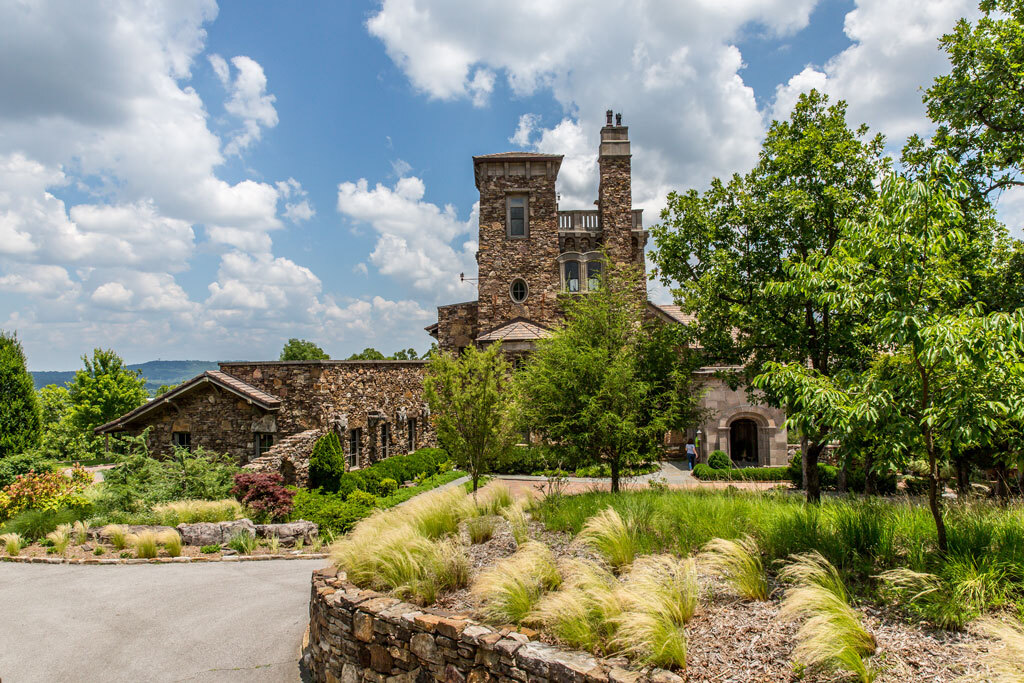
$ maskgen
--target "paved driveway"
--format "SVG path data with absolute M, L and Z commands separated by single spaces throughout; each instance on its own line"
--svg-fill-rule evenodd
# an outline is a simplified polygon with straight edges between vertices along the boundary
M 72 566 L 0 563 L 0 679 L 4 683 L 33 681 L 299 681 L 299 649 L 307 622 L 311 571 L 325 565 L 325 560 L 291 560 L 187 565 Z

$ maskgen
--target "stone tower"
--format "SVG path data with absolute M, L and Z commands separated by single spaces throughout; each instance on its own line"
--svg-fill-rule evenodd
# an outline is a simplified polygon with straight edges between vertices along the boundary
M 480 194 L 479 221 L 477 330 L 485 333 L 516 318 L 525 318 L 549 327 L 559 319 L 558 295 L 560 289 L 558 220 L 555 184 L 563 155 L 512 152 L 473 157 L 475 182 Z
M 643 270 L 645 266 L 644 254 L 645 233 L 632 207 L 631 186 L 631 157 L 628 127 L 621 125 L 621 114 L 617 114 L 613 125 L 613 112 L 609 109 L 606 113 L 606 125 L 600 130 L 598 207 L 600 229 L 603 234 L 604 247 L 612 260 L 620 264 L 636 264 Z

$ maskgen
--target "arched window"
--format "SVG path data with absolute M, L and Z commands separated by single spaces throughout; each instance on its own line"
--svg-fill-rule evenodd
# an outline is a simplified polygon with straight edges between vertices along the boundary
M 563 263 L 564 291 L 572 293 L 579 292 L 581 284 L 580 279 L 580 261 L 570 260 Z

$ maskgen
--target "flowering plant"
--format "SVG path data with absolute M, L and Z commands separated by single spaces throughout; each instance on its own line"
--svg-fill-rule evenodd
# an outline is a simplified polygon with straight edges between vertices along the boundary
M 5 519 L 25 510 L 36 509 L 53 511 L 66 507 L 81 506 L 86 504 L 87 500 L 83 494 L 86 489 L 93 481 L 92 475 L 79 465 L 75 465 L 69 472 L 56 470 L 37 473 L 33 471 L 17 476 L 14 481 L 0 492 L 0 519 Z

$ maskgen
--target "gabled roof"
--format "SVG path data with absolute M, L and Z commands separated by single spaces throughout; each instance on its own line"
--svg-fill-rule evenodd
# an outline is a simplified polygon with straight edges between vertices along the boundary
M 674 322 L 687 325 L 696 321 L 696 316 L 684 313 L 679 305 L 659 305 L 652 302 L 648 301 L 648 306 L 654 313 L 667 322 Z
M 525 318 L 516 318 L 477 337 L 477 341 L 482 342 L 507 341 L 532 341 L 550 336 L 549 329 Z
M 203 385 L 211 383 L 244 399 L 268 411 L 274 411 L 281 407 L 281 399 L 221 371 L 210 370 L 195 377 L 126 414 L 94 429 L 94 433 L 99 434 L 122 430 L 129 423 Z

